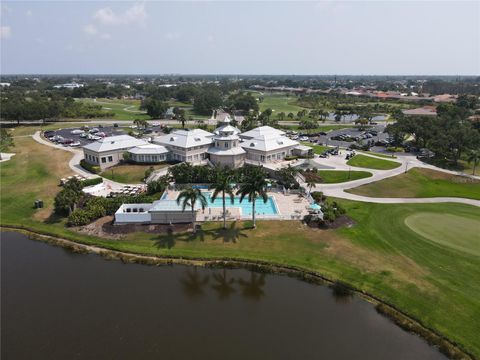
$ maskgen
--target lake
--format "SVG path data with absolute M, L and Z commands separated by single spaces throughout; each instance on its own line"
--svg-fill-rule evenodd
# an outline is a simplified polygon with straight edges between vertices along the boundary
M 264 274 L 242 270 L 207 269 L 183 266 L 165 266 L 157 267 L 108 261 L 96 255 L 77 254 L 30 239 L 20 233 L 4 232 L 1 237 L 1 323 L 2 359 L 260 359 L 447 359 L 420 338 L 406 332 L 378 313 L 371 304 L 357 297 L 334 297 L 331 288 L 311 284 L 284 276 Z

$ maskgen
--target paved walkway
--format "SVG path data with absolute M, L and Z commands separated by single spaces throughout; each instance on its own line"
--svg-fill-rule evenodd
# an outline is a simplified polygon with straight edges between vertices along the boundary
M 401 155 L 388 160 L 397 162 L 402 165 L 392 170 L 380 170 L 360 168 L 347 165 L 344 159 L 346 151 L 342 151 L 339 155 L 331 157 L 327 159 L 319 158 L 313 160 L 322 165 L 334 166 L 336 170 L 368 171 L 374 174 L 370 177 L 343 183 L 329 184 L 319 184 L 311 191 L 322 191 L 325 195 L 335 197 L 358 201 L 377 203 L 436 203 L 453 202 L 469 204 L 480 207 L 480 200 L 476 200 L 464 198 L 450 197 L 416 198 L 379 198 L 362 196 L 345 192 L 345 190 L 378 181 L 401 174 L 414 167 L 430 169 L 450 174 L 457 175 L 480 180 L 479 176 L 466 175 L 459 172 L 444 169 L 422 162 L 412 155 Z M 387 159 L 370 154 L 361 153 L 364 155 L 386 160 Z M 305 184 L 301 185 L 306 188 Z

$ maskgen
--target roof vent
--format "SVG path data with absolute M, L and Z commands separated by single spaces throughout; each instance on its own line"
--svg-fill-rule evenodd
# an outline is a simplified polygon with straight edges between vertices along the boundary
M 250 145 L 250 147 L 254 147 L 255 145 L 256 144 L 252 142 Z
M 201 141 L 201 139 L 197 137 L 193 139 L 196 141 Z
M 170 140 L 172 142 L 176 139 L 173 137 L 171 137 Z
M 111 141 L 111 144 L 114 144 L 115 142 L 116 141 Z

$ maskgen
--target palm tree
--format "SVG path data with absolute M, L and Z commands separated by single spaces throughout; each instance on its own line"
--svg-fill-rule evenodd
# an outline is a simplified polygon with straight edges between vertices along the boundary
M 182 211 L 184 211 L 187 206 L 191 207 L 192 220 L 193 226 L 193 233 L 196 234 L 196 225 L 195 206 L 197 202 L 199 202 L 203 211 L 207 205 L 207 201 L 205 197 L 201 191 L 197 188 L 189 188 L 182 191 L 179 195 L 177 199 L 177 204 L 182 204 Z
M 468 159 L 467 159 L 469 164 L 473 162 L 473 174 L 475 177 L 476 166 L 479 164 L 480 160 L 480 150 L 472 150 L 469 154 Z
M 214 183 L 210 185 L 210 189 L 214 189 L 214 190 L 211 196 L 212 203 L 218 196 L 221 192 L 222 197 L 223 213 L 223 228 L 226 229 L 226 195 L 229 195 L 232 205 L 234 202 L 234 196 L 233 189 L 231 185 L 233 179 L 233 175 L 231 171 L 227 168 L 223 169 L 217 169 L 217 175 Z
M 256 228 L 256 222 L 255 205 L 257 197 L 261 197 L 265 204 L 268 200 L 268 196 L 266 190 L 267 183 L 265 178 L 266 176 L 265 172 L 259 167 L 251 172 L 250 176 L 246 178 L 245 182 L 241 184 L 239 190 L 237 191 L 237 195 L 240 195 L 240 202 L 242 202 L 245 197 L 248 197 L 248 201 L 252 203 L 252 216 L 253 228 Z
M 309 192 L 311 192 L 312 188 L 314 188 L 316 186 L 316 182 L 312 180 L 307 180 L 307 187 L 309 188 Z

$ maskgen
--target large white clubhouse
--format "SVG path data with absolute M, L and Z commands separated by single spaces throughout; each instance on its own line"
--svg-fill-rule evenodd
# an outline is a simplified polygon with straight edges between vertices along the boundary
M 108 137 L 83 147 L 85 161 L 102 169 L 118 164 L 126 152 L 131 161 L 139 163 L 157 163 L 165 161 L 179 161 L 194 164 L 204 164 L 209 162 L 223 166 L 238 167 L 246 163 L 267 165 L 268 163 L 279 162 L 292 155 L 305 155 L 310 149 L 287 137 L 284 131 L 267 126 L 258 127 L 243 133 L 237 128 L 231 125 L 231 119 L 227 116 L 220 123 L 218 128 L 212 133 L 199 129 L 173 131 L 169 134 L 154 137 L 150 143 L 127 135 Z

